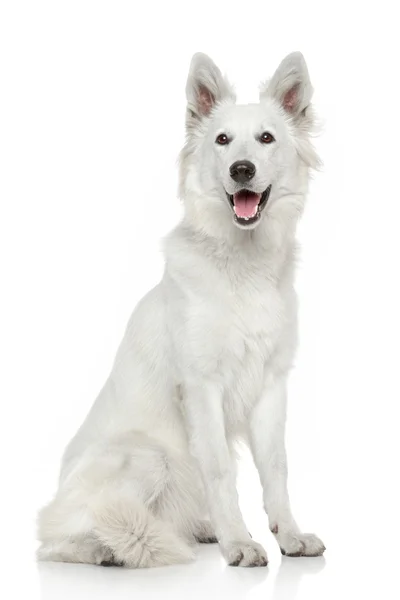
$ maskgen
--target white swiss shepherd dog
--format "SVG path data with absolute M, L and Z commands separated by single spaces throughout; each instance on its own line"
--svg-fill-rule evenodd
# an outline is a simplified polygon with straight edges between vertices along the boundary
M 250 536 L 238 506 L 234 444 L 242 439 L 250 446 L 262 483 L 264 504 L 270 527 L 283 554 L 294 556 L 320 556 L 326 548 L 316 535 L 301 532 L 292 514 L 287 489 L 287 466 L 284 442 L 287 382 L 296 349 L 297 305 L 293 282 L 296 259 L 296 227 L 305 205 L 310 170 L 319 166 L 310 138 L 315 122 L 311 105 L 312 88 L 304 58 L 299 52 L 286 56 L 271 79 L 261 86 L 259 104 L 237 105 L 233 89 L 210 58 L 200 52 L 192 58 L 187 85 L 187 141 L 181 154 L 180 186 L 185 216 L 164 242 L 166 264 L 162 281 L 141 300 L 131 318 L 110 375 L 89 414 L 65 452 L 57 495 L 39 514 L 40 560 L 122 565 L 133 568 L 188 562 L 195 557 L 195 544 L 217 542 L 228 563 L 236 567 L 265 566 L 268 561 L 265 549 Z

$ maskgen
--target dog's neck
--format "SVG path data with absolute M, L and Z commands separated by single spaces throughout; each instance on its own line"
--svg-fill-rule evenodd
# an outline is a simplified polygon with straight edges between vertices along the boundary
M 203 220 L 199 222 L 191 211 L 186 211 L 183 220 L 170 235 L 170 241 L 175 245 L 172 240 L 178 241 L 179 248 L 185 248 L 201 256 L 202 260 L 208 260 L 223 273 L 231 274 L 242 279 L 256 272 L 263 273 L 270 280 L 279 281 L 283 273 L 294 260 L 296 253 L 296 241 L 295 237 L 298 215 L 293 214 L 293 207 L 287 205 L 285 214 L 281 206 L 279 211 L 271 211 L 268 216 L 264 216 L 258 227 L 250 231 L 240 229 L 235 225 L 229 211 L 224 227 L 215 228 L 208 222 L 205 227 Z M 167 251 L 167 260 L 171 257 Z M 189 206 L 194 206 L 192 200 Z
M 302 214 L 305 201 L 305 193 L 287 193 L 275 194 L 271 205 L 262 216 L 260 222 L 255 228 L 247 230 L 236 226 L 224 199 L 217 200 L 206 195 L 190 192 L 184 196 L 184 209 L 183 226 L 195 232 L 199 239 L 209 239 L 210 243 L 217 244 L 231 252 L 239 250 L 243 252 L 257 250 L 264 252 L 272 252 L 279 251 L 287 245 L 291 245 L 295 237 L 297 224 Z

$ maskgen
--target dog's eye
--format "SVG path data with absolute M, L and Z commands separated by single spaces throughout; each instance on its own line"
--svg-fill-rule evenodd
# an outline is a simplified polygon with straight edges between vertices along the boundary
M 226 134 L 222 133 L 217 136 L 216 141 L 217 144 L 222 145 L 228 144 L 229 142 L 228 136 Z
M 269 132 L 265 132 L 260 135 L 260 140 L 262 143 L 269 144 L 276 140 L 275 139 Z

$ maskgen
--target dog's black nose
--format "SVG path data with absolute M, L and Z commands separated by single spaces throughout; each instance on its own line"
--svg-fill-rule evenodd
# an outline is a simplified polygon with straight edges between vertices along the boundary
M 254 177 L 256 170 L 255 165 L 251 162 L 247 160 L 241 160 L 233 163 L 230 168 L 230 174 L 233 180 L 239 183 L 244 183 L 248 181 Z

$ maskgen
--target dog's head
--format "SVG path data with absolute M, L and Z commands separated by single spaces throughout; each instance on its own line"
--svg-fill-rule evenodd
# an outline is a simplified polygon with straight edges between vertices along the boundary
M 247 230 L 256 228 L 277 203 L 284 203 L 289 197 L 297 212 L 301 212 L 309 167 L 317 167 L 318 159 L 309 140 L 313 122 L 311 107 L 312 88 L 304 58 L 300 53 L 292 53 L 284 59 L 271 79 L 261 87 L 259 104 L 237 105 L 233 89 L 209 57 L 200 53 L 194 55 L 190 68 L 187 85 L 187 142 L 181 157 L 181 187 L 187 210 L 202 228 L 215 230 L 233 226 Z

